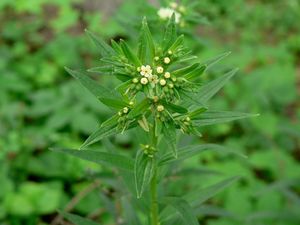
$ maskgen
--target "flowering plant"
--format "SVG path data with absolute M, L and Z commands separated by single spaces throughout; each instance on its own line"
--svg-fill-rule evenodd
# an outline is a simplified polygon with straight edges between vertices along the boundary
M 167 24 L 163 38 L 159 43 L 154 40 L 148 27 L 146 19 L 143 20 L 136 53 L 123 39 L 119 43 L 112 41 L 110 46 L 87 30 L 88 34 L 99 48 L 101 53 L 101 62 L 99 66 L 90 69 L 87 71 L 115 77 L 122 82 L 113 90 L 108 89 L 90 78 L 86 74 L 66 68 L 67 71 L 92 93 L 104 104 L 115 111 L 114 115 L 103 123 L 95 132 L 91 134 L 78 150 L 56 148 L 54 150 L 72 155 L 90 161 L 115 167 L 128 185 L 130 191 L 134 185 L 136 197 L 141 199 L 143 211 L 149 218 L 148 222 L 152 225 L 171 224 L 180 217 L 181 224 L 196 225 L 198 222 L 193 210 L 199 204 L 203 201 L 203 196 L 197 201 L 197 193 L 190 193 L 184 197 L 164 196 L 157 188 L 164 175 L 165 167 L 193 156 L 207 149 L 224 149 L 217 145 L 211 144 L 185 146 L 180 148 L 177 147 L 177 129 L 183 133 L 201 136 L 200 129 L 204 126 L 245 118 L 254 115 L 246 113 L 209 110 L 206 102 L 217 93 L 232 76 L 236 73 L 236 69 L 230 71 L 224 75 L 206 84 L 201 84 L 201 75 L 213 64 L 228 54 L 223 54 L 205 62 L 192 62 L 196 59 L 184 45 L 184 35 L 177 36 L 176 14 L 173 13 Z M 85 149 L 90 145 L 106 137 L 139 127 L 146 133 L 148 138 L 146 143 L 141 143 L 141 149 L 137 152 L 134 160 L 117 152 L 101 152 Z M 211 187 L 212 194 L 225 187 L 236 179 L 234 176 Z M 78 225 L 78 217 L 64 213 L 66 217 Z M 210 197 L 211 193 L 204 198 Z

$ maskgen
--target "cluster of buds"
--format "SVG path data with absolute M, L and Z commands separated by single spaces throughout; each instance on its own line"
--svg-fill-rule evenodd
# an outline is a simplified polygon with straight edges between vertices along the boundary
M 182 15 L 186 13 L 186 9 L 184 6 L 180 5 L 176 2 L 170 2 L 169 5 L 169 7 L 164 7 L 159 9 L 157 13 L 161 20 L 166 20 L 170 19 L 173 14 L 175 15 L 175 21 L 176 23 L 181 25 L 182 26 L 184 22 L 183 23 Z
M 155 154 L 157 151 L 157 149 L 152 146 L 151 146 L 147 144 L 148 145 L 142 145 L 142 150 L 144 151 L 144 155 L 145 153 L 148 157 L 153 158 Z

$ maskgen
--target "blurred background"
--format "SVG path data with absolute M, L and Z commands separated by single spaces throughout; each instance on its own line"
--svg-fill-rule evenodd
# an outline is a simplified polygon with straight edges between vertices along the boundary
M 108 1 L 100 0 L 0 0 L 0 225 L 64 224 L 57 214 L 57 209 L 63 209 L 95 219 L 103 224 L 115 224 L 110 215 L 112 211 L 118 213 L 118 205 L 112 201 L 115 197 L 113 187 L 114 181 L 111 171 L 93 164 L 49 151 L 50 146 L 64 146 L 77 149 L 82 142 L 111 112 L 99 102 L 65 72 L 63 67 L 82 69 L 97 65 L 99 54 L 84 32 L 85 27 L 107 40 L 123 38 L 134 43 L 136 36 L 135 24 L 147 12 L 154 18 L 160 6 L 155 0 L 149 6 L 144 0 Z M 207 153 L 185 162 L 182 167 L 191 169 L 208 168 L 207 172 L 189 177 L 190 183 L 199 183 L 204 186 L 224 175 L 243 175 L 241 180 L 208 202 L 199 217 L 201 224 L 206 225 L 262 224 L 291 225 L 300 224 L 300 49 L 300 0 L 211 0 L 191 1 L 184 0 L 185 4 L 198 3 L 194 10 L 208 20 L 204 24 L 191 26 L 195 35 L 190 35 L 187 41 L 201 61 L 227 51 L 233 53 L 205 75 L 204 79 L 211 80 L 227 68 L 240 67 L 240 72 L 211 103 L 211 108 L 223 110 L 236 110 L 262 114 L 258 118 L 205 128 L 202 140 L 192 138 L 194 142 L 209 142 L 223 144 L 248 155 L 248 159 L 242 159 L 231 156 L 218 156 L 213 153 Z M 127 133 L 113 138 L 110 143 L 122 151 L 132 151 L 135 144 L 131 134 Z M 171 184 L 174 194 L 189 190 L 185 180 L 177 179 Z M 111 83 L 111 79 L 98 76 L 93 77 L 103 83 Z M 104 149 L 109 143 L 98 145 L 97 149 Z

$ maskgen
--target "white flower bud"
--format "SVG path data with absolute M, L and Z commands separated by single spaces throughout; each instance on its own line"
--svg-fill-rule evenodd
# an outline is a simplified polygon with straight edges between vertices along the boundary
M 140 84 L 146 85 L 148 83 L 148 79 L 144 77 L 143 77 L 140 82 L 142 83 Z
M 129 107 L 124 107 L 123 109 L 123 113 L 127 114 L 129 109 L 127 108 Z
M 168 50 L 168 54 L 171 55 L 174 53 L 170 50 Z
M 159 84 L 163 86 L 166 85 L 166 80 L 162 79 L 159 81 L 161 83 Z
M 136 78 L 135 78 L 131 81 L 134 83 L 138 83 L 140 81 Z
M 157 73 L 161 74 L 161 72 L 162 74 L 164 70 L 163 67 L 159 66 L 157 68 Z
M 158 55 L 157 57 L 156 55 L 154 58 L 155 61 L 158 61 L 159 59 Z
M 162 112 L 164 110 L 164 106 L 162 105 L 158 105 L 157 107 L 157 111 L 160 112 Z
M 171 77 L 171 74 L 168 72 L 167 71 L 164 75 L 165 78 L 167 79 Z
M 167 64 L 169 64 L 171 60 L 170 59 L 169 57 L 165 57 L 164 59 L 164 63 Z
M 131 100 L 129 103 L 130 106 L 133 106 L 134 104 L 133 100 L 132 102 Z

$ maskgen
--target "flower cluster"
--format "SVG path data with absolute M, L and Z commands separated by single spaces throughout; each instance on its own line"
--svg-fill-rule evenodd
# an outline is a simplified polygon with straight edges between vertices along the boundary
M 176 2 L 170 2 L 168 7 L 163 7 L 158 9 L 157 13 L 161 20 L 167 20 L 171 18 L 174 13 L 175 17 L 175 21 L 178 25 L 179 23 L 182 25 L 184 24 L 179 22 L 182 22 L 182 16 L 186 11 L 185 7 L 181 5 L 180 5 Z

